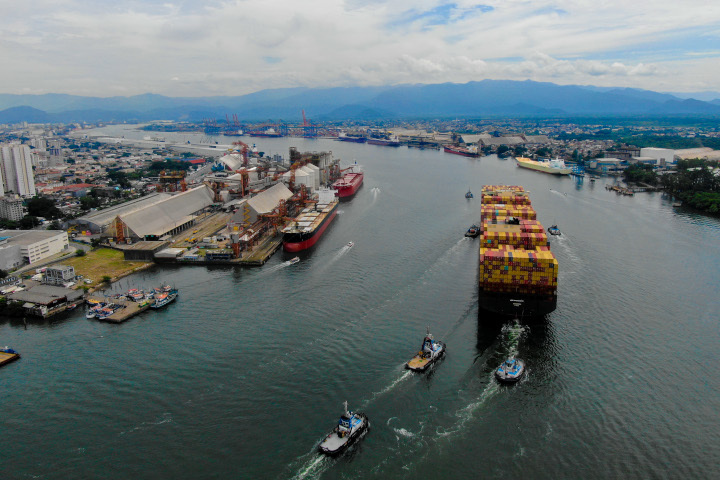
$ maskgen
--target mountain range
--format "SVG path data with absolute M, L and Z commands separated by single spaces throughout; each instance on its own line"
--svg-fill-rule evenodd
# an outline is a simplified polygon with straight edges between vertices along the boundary
M 532 81 L 484 80 L 479 82 L 405 85 L 373 87 L 295 88 L 271 89 L 240 96 L 177 97 L 149 94 L 126 97 L 92 97 L 61 94 L 27 95 L 0 94 L 0 123 L 60 123 L 110 121 L 148 121 L 153 120 L 200 121 L 204 119 L 222 119 L 236 114 L 241 121 L 262 121 L 271 119 L 293 122 L 300 121 L 303 109 L 309 118 L 316 121 L 471 117 L 492 116 L 648 116 L 683 115 L 720 116 L 720 93 L 716 96 L 711 92 L 700 92 L 695 96 L 709 101 L 697 100 L 691 93 L 671 94 L 640 89 L 566 85 Z

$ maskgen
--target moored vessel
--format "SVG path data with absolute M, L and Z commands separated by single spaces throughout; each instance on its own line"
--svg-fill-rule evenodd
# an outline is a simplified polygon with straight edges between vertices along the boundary
M 524 157 L 517 157 L 516 160 L 519 167 L 556 175 L 569 175 L 572 171 L 572 169 L 566 166 L 563 160 L 558 158 L 545 161 L 534 160 Z
M 373 145 L 384 146 L 397 147 L 401 145 L 401 143 L 396 136 L 392 138 L 367 138 L 367 143 Z
M 444 152 L 449 153 L 460 155 L 468 157 L 479 157 L 479 152 L 477 146 L 465 146 L 467 147 L 456 145 L 445 145 L 443 148 Z
M 426 335 L 423 340 L 420 351 L 409 361 L 405 365 L 407 369 L 421 372 L 426 370 L 440 359 L 445 354 L 446 346 L 444 342 L 434 340 L 433 336 L 429 333 L 429 326 Z
M 338 135 L 337 140 L 341 141 L 359 143 L 363 143 L 367 141 L 367 137 L 357 134 L 353 134 L 349 135 L 344 132 L 343 132 Z
M 484 310 L 506 316 L 537 316 L 552 312 L 557 304 L 558 263 L 549 246 L 547 234 L 541 223 L 536 220 L 536 214 L 523 187 L 515 186 L 484 186 L 482 192 L 480 250 L 479 254 L 478 298 L 479 306 Z
M 318 446 L 319 451 L 328 455 L 335 455 L 344 451 L 364 435 L 367 431 L 369 427 L 369 419 L 363 412 L 353 412 L 348 410 L 347 400 L 344 404 L 344 412 L 341 416 L 336 427 L 325 438 Z
M 305 208 L 295 219 L 291 224 L 287 226 L 282 230 L 283 234 L 283 247 L 285 251 L 292 252 L 296 252 L 310 248 L 320 239 L 327 228 L 335 217 L 337 212 L 338 200 L 335 196 L 335 192 L 329 189 L 319 190 L 317 203 L 312 207 Z
M 495 371 L 495 375 L 498 380 L 503 383 L 515 383 L 521 379 L 525 372 L 525 365 L 523 361 L 514 357 L 510 357 L 503 362 Z
M 174 289 L 168 292 L 164 292 L 155 295 L 155 301 L 150 306 L 150 308 L 157 309 L 161 308 L 165 306 L 175 300 L 178 296 L 178 291 Z
M 356 163 L 346 169 L 343 176 L 332 184 L 332 188 L 336 191 L 336 197 L 346 199 L 353 196 L 361 186 L 364 180 L 364 174 L 361 166 Z

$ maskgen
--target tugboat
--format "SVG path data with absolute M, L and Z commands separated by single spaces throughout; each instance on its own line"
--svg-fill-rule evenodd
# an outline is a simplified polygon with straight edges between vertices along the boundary
M 554 224 L 547 229 L 550 234 L 553 235 L 561 235 L 561 233 L 558 227 Z
M 503 383 L 515 383 L 525 374 L 525 366 L 523 361 L 512 357 L 510 357 L 501 364 L 495 372 L 495 375 L 498 380 Z
M 474 198 L 474 197 L 471 191 L 469 189 L 468 191 L 465 195 L 465 198 L 470 199 Z
M 319 451 L 328 455 L 335 455 L 342 452 L 365 434 L 369 427 L 369 420 L 364 413 L 348 411 L 348 404 L 345 400 L 344 405 L 345 412 L 341 416 L 337 425 L 333 430 L 319 445 Z
M 424 339 L 420 350 L 411 360 L 406 363 L 406 368 L 415 371 L 425 371 L 445 354 L 446 346 L 444 342 L 434 340 L 432 334 L 430 334 L 428 326 L 426 337 Z
M 465 237 L 470 237 L 474 238 L 478 236 L 480 233 L 480 229 L 477 225 L 473 224 L 467 231 L 465 234 Z

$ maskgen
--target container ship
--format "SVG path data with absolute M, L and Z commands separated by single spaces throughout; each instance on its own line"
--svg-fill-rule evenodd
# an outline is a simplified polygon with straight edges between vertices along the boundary
M 363 183 L 364 179 L 364 174 L 360 165 L 354 164 L 347 169 L 342 178 L 332 184 L 332 188 L 335 189 L 337 198 L 348 199 L 354 195 Z
M 464 147 L 456 145 L 447 145 L 443 147 L 443 148 L 446 153 L 450 153 L 470 157 L 478 157 L 479 153 L 477 147 L 475 146 L 468 147 Z
M 481 220 L 482 220 L 479 257 L 479 306 L 486 311 L 509 316 L 539 316 L 555 311 L 557 302 L 558 261 L 550 250 L 546 233 L 541 223 L 537 221 L 536 214 L 522 186 L 485 186 L 482 191 Z
M 545 161 L 538 161 L 523 157 L 516 157 L 518 167 L 526 168 L 542 172 L 558 175 L 568 175 L 572 172 L 571 168 L 567 167 L 562 159 L 556 159 Z
M 296 252 L 310 248 L 320 239 L 327 228 L 335 217 L 337 212 L 338 200 L 335 196 L 335 191 L 328 189 L 318 190 L 318 199 L 314 206 L 305 208 L 295 219 L 291 224 L 287 226 L 282 230 L 283 234 L 283 247 L 285 251 L 292 252 Z

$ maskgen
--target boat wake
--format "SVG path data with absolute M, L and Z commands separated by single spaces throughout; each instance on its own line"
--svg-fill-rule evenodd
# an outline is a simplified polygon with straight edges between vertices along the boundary
M 314 453 L 313 453 L 310 459 L 301 467 L 296 475 L 291 478 L 294 480 L 302 480 L 311 476 L 314 478 L 318 478 L 322 472 L 326 470 L 329 466 L 329 461 L 327 457 Z
M 530 329 L 528 326 L 522 326 L 516 318 L 510 323 L 505 324 L 501 329 L 502 336 L 501 345 L 504 352 L 502 352 L 504 356 L 508 357 L 513 356 L 517 356 L 519 352 L 519 347 L 520 341 L 526 337 L 529 333 Z
M 409 378 L 413 375 L 413 372 L 407 369 L 402 375 L 393 381 L 387 386 L 378 392 L 374 392 L 369 399 L 362 403 L 362 408 L 366 408 L 372 402 L 379 397 L 391 391 L 398 385 L 405 380 Z

